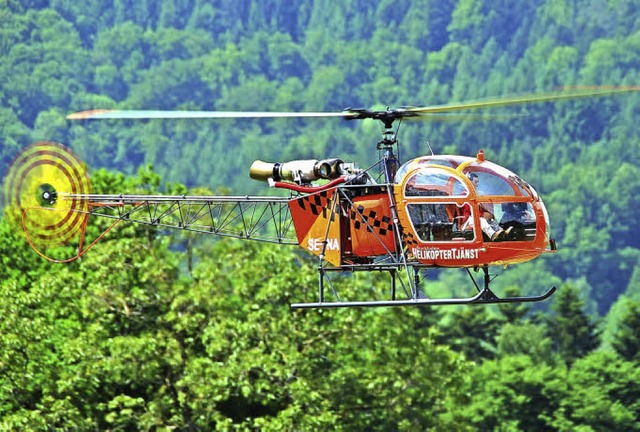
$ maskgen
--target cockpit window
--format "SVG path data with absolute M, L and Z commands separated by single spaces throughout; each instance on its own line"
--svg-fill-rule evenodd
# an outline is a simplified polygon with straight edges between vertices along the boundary
M 468 190 L 462 181 L 448 172 L 432 167 L 426 167 L 421 169 L 410 178 L 406 185 L 405 196 L 409 197 L 414 196 L 464 196 L 468 195 Z
M 474 177 L 478 180 L 474 182 L 477 194 L 480 196 L 530 196 L 531 192 L 524 181 L 512 172 L 505 168 L 487 161 L 482 162 L 474 162 L 465 167 L 464 174 L 469 178 Z
M 456 162 L 452 161 L 448 158 L 440 159 L 436 157 L 426 157 L 424 158 L 419 158 L 411 160 L 403 164 L 398 170 L 395 177 L 395 182 L 399 183 L 403 180 L 404 176 L 412 170 L 419 167 L 434 166 L 440 166 L 453 167 L 457 166 Z
M 410 220 L 415 232 L 420 240 L 424 242 L 441 241 L 454 241 L 459 242 L 472 241 L 475 239 L 474 230 L 474 225 L 470 224 L 463 229 L 458 221 L 466 213 L 464 207 L 451 203 L 447 204 L 443 203 L 407 203 L 407 210 Z M 465 204 L 469 210 L 468 204 Z
M 499 226 L 507 233 L 504 240 L 517 241 L 533 241 L 536 236 L 536 215 L 530 202 L 505 202 L 495 206 L 494 205 L 495 217 L 499 222 Z
M 480 196 L 492 195 L 507 196 L 516 195 L 515 185 L 513 182 L 509 182 L 507 179 L 492 172 L 482 171 L 473 171 L 467 175 L 478 179 L 474 184 L 476 189 L 476 193 Z

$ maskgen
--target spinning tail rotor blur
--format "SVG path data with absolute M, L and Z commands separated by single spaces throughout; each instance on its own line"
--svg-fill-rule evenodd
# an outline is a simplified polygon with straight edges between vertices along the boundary
M 89 194 L 92 188 L 85 165 L 67 148 L 57 143 L 46 141 L 40 141 L 29 146 L 15 159 L 8 170 L 3 183 L 3 205 L 6 217 L 11 225 L 24 231 L 28 241 L 34 249 L 44 256 L 41 250 L 66 244 L 77 238 L 82 243 L 88 216 L 88 203 L 84 200 L 78 199 L 68 200 L 63 198 L 70 194 Z

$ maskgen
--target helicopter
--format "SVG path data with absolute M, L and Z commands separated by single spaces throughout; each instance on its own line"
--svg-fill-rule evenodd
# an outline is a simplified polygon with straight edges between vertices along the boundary
M 282 162 L 254 161 L 249 170 L 250 177 L 286 192 L 288 196 L 220 196 L 92 194 L 87 169 L 77 156 L 64 145 L 47 141 L 38 142 L 24 149 L 11 164 L 4 181 L 5 212 L 10 220 L 21 226 L 31 247 L 44 258 L 56 262 L 69 262 L 82 256 L 119 223 L 125 222 L 282 245 L 297 245 L 318 259 L 318 287 L 317 300 L 290 304 L 292 309 L 393 306 L 429 306 L 537 302 L 550 298 L 556 290 L 554 286 L 537 296 L 498 296 L 492 289 L 490 267 L 522 263 L 558 249 L 551 235 L 549 215 L 539 194 L 532 185 L 510 170 L 486 159 L 482 149 L 475 156 L 435 155 L 418 156 L 401 163 L 397 156 L 399 143 L 394 123 L 407 119 L 446 120 L 462 118 L 492 118 L 486 114 L 469 114 L 469 110 L 608 95 L 637 91 L 640 87 L 573 87 L 554 92 L 431 106 L 377 110 L 348 108 L 339 112 L 266 112 L 114 110 L 96 109 L 69 114 L 67 120 L 215 118 L 309 118 L 332 117 L 348 120 L 374 119 L 382 123 L 382 138 L 375 145 L 381 156 L 376 164 L 364 169 L 336 157 Z M 386 272 L 389 276 L 389 289 L 385 297 L 363 300 L 343 299 L 332 282 L 333 274 L 351 274 L 357 272 Z M 424 290 L 424 271 L 435 268 L 464 268 L 476 291 L 470 297 L 432 298 Z M 78 252 L 70 258 L 57 259 L 47 255 L 46 248 L 74 242 Z M 111 224 L 91 242 L 86 239 L 89 218 L 108 218 Z M 482 272 L 480 283 L 472 272 Z

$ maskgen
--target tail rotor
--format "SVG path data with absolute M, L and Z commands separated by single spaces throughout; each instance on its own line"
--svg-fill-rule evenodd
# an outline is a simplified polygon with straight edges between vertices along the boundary
M 12 226 L 23 229 L 29 242 L 37 251 L 66 244 L 83 236 L 88 217 L 88 201 L 74 197 L 89 194 L 91 189 L 89 177 L 85 166 L 76 155 L 63 145 L 48 141 L 39 141 L 25 148 L 15 159 L 7 171 L 3 184 L 3 205 L 6 217 Z

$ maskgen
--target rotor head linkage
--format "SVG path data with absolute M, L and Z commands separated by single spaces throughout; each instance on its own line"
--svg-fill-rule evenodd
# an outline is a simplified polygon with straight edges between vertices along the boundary
M 383 124 L 386 130 L 391 130 L 393 123 L 396 119 L 401 119 L 407 117 L 420 117 L 419 113 L 404 108 L 390 109 L 387 106 L 387 110 L 371 110 L 363 108 L 347 108 L 343 111 L 352 114 L 345 117 L 347 120 L 370 119 L 380 120 Z

